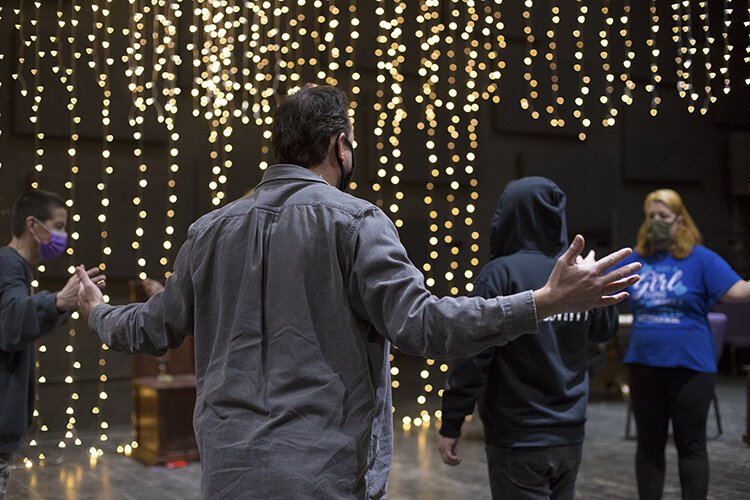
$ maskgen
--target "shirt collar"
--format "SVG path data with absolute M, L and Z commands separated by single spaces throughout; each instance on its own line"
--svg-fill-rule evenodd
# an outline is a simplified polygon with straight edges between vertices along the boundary
M 261 182 L 257 185 L 255 189 L 259 188 L 265 184 L 276 181 L 292 181 L 315 182 L 329 185 L 323 178 L 305 167 L 289 164 L 278 164 L 272 166 L 267 169 L 262 178 Z

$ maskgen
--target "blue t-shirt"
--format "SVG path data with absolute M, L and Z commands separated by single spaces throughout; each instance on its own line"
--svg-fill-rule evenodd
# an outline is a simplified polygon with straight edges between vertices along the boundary
M 640 281 L 627 289 L 630 294 L 628 305 L 634 317 L 629 347 L 624 359 L 625 363 L 635 363 L 658 367 L 683 367 L 702 372 L 716 372 L 716 348 L 707 317 L 709 310 L 726 292 L 729 288 L 742 279 L 717 253 L 697 244 L 685 259 L 677 259 L 667 252 L 658 252 L 645 259 L 634 252 L 617 267 L 633 262 L 641 262 Z

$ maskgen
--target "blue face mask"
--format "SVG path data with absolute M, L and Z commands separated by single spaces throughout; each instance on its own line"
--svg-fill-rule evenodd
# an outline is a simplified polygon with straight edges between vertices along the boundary
M 49 232 L 51 237 L 49 242 L 45 243 L 39 240 L 34 236 L 39 245 L 39 257 L 41 261 L 46 262 L 54 259 L 62 255 L 67 248 L 67 240 L 68 236 L 65 232 L 48 229 L 42 222 L 35 218 L 36 222 L 48 232 Z

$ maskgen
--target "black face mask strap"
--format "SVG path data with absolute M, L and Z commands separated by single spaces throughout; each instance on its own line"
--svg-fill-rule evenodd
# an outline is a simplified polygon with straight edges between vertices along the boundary
M 343 162 L 340 157 L 340 149 L 338 139 L 336 142 L 336 158 L 339 165 L 341 175 L 338 188 L 343 192 L 346 190 L 353 174 L 354 168 L 354 150 L 353 145 L 350 140 L 346 137 L 344 137 L 345 144 L 350 148 L 352 155 L 352 168 L 348 176 L 345 172 L 344 166 Z

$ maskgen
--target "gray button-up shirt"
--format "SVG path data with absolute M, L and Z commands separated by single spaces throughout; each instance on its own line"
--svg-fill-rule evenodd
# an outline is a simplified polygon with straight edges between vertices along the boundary
M 390 342 L 405 352 L 433 358 L 466 357 L 538 329 L 532 292 L 487 300 L 479 298 L 438 298 L 426 290 L 422 275 L 409 260 L 392 223 L 378 207 L 333 188 L 312 171 L 291 164 L 270 167 L 253 194 L 207 214 L 192 225 L 164 291 L 143 304 L 95 306 L 89 321 L 91 327 L 113 350 L 159 354 L 180 344 L 188 334 L 195 337 L 197 391 L 194 424 L 202 460 L 202 494 L 204 498 L 314 499 L 385 498 L 392 451 L 392 426 L 389 357 Z

